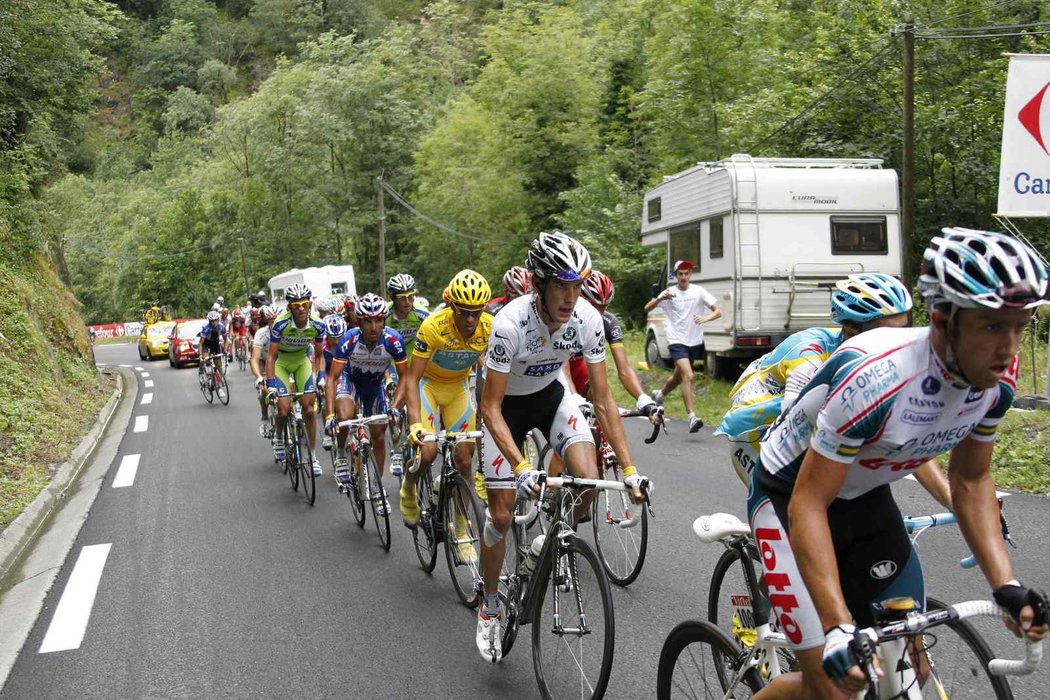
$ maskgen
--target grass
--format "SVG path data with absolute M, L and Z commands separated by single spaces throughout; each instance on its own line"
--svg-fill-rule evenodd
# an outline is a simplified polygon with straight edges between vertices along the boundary
M 1011 410 L 1000 425 L 992 469 L 998 486 L 1040 495 L 1050 495 L 1050 419 L 1050 411 L 1029 411 Z M 709 378 L 699 369 L 695 374 L 694 388 L 696 412 L 708 426 L 717 426 L 730 405 L 729 393 L 734 384 Z M 650 392 L 661 387 L 670 374 L 670 370 L 658 367 L 644 371 L 638 369 L 638 362 L 644 358 L 644 334 L 640 331 L 626 331 L 625 342 L 628 356 L 646 391 Z M 1029 336 L 1021 346 L 1018 395 L 1035 393 L 1032 380 L 1033 345 Z M 1047 349 L 1045 342 L 1036 342 L 1034 346 L 1035 374 L 1039 394 L 1044 394 L 1046 385 Z M 613 391 L 619 405 L 630 407 L 635 402 L 615 378 L 615 368 L 610 355 L 607 360 Z M 684 420 L 686 413 L 677 388 L 665 401 L 666 414 Z

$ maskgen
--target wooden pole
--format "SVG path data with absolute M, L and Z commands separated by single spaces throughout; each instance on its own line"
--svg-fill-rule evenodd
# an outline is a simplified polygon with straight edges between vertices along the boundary
M 912 244 L 914 236 L 914 21 L 911 13 L 906 13 L 904 17 L 903 94 L 903 121 L 902 125 L 903 137 L 901 195 L 902 270 L 904 282 L 910 289 L 914 282 L 914 273 L 912 269 L 911 256 Z
M 376 288 L 382 290 L 386 278 L 385 271 L 385 208 L 383 186 L 383 177 L 381 173 L 377 178 L 377 206 L 378 228 L 378 274 L 379 280 Z

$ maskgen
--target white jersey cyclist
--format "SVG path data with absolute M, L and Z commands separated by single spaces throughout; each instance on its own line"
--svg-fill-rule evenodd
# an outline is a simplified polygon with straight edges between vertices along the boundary
M 261 355 L 264 357 L 269 348 L 270 340 L 270 326 L 265 326 L 256 331 L 253 340 L 253 346 L 260 348 Z

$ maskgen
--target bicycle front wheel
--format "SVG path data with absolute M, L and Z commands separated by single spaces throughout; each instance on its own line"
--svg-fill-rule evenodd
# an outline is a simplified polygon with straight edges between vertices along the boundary
M 230 400 L 229 387 L 224 376 L 220 373 L 217 373 L 214 378 L 215 393 L 218 397 L 220 402 L 224 405 L 228 405 Z
M 521 616 L 524 603 L 523 599 L 529 574 L 524 567 L 525 548 L 530 544 L 526 539 L 524 528 L 512 521 L 509 531 L 504 537 L 505 551 L 498 587 L 498 591 L 504 612 L 501 628 L 502 651 L 504 658 L 508 655 L 517 637 L 519 627 L 522 622 Z M 516 499 L 513 512 L 515 516 L 524 515 L 531 506 L 531 502 L 519 495 Z
M 299 437 L 293 424 L 294 418 L 288 417 L 285 428 L 285 463 L 286 473 L 290 480 L 293 490 L 297 491 L 299 483 L 299 454 L 296 448 Z
M 362 464 L 362 471 L 367 469 L 370 492 L 368 496 L 380 541 L 385 550 L 389 550 L 391 545 L 389 521 L 389 508 L 386 495 L 381 480 L 374 454 L 369 450 L 363 455 Z
M 750 655 L 743 652 L 725 632 L 706 621 L 686 621 L 676 626 L 665 640 L 659 657 L 657 677 L 657 700 L 700 699 L 730 697 L 736 699 L 750 698 L 765 684 L 753 667 L 740 674 L 740 670 L 750 659 Z
M 954 700 L 974 700 L 993 697 L 999 700 L 1013 700 L 1013 693 L 1005 677 L 993 675 L 988 670 L 988 662 L 995 658 L 980 632 L 968 620 L 956 620 L 933 628 L 924 633 L 922 647 L 924 659 L 920 660 L 920 666 L 927 666 L 930 672 L 922 688 L 922 698 L 950 698 Z M 927 611 L 947 608 L 944 603 L 932 598 L 927 598 Z M 1001 626 L 1001 621 L 989 619 L 987 623 Z
M 433 489 L 430 466 L 419 469 L 416 482 L 416 498 L 419 511 L 419 520 L 412 533 L 415 550 L 422 569 L 428 573 L 432 572 L 436 565 L 438 545 L 438 537 L 435 531 L 438 518 L 433 505 L 432 496 Z
M 351 470 L 351 484 L 346 490 L 346 494 L 350 502 L 355 521 L 362 529 L 365 525 L 366 515 L 364 497 L 366 486 L 366 475 L 361 463 L 360 452 L 355 450 L 348 450 L 349 459 Z
M 592 529 L 598 556 L 612 583 L 625 587 L 633 582 L 641 572 L 646 556 L 648 536 L 648 511 L 645 504 L 633 504 L 626 493 L 606 489 L 598 492 L 592 504 Z M 604 470 L 599 478 L 620 481 L 621 477 L 619 467 Z
M 300 420 L 297 425 L 298 441 L 297 450 L 304 495 L 311 506 L 315 504 L 316 486 L 313 465 L 313 454 L 309 446 L 308 435 L 305 422 Z
M 600 698 L 604 696 L 612 666 L 615 637 L 615 626 L 611 587 L 597 556 L 587 544 L 574 535 L 553 543 L 547 553 L 551 558 L 537 574 L 532 636 L 534 670 L 542 697 L 548 700 L 555 698 Z
M 479 602 L 478 584 L 481 580 L 479 557 L 480 538 L 485 519 L 479 503 L 467 481 L 458 472 L 447 482 L 443 493 L 444 543 L 447 564 L 455 590 L 462 603 L 469 608 L 475 608 Z

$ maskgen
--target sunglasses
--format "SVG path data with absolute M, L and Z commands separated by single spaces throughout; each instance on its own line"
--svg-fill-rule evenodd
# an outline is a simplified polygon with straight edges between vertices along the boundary
M 486 311 L 484 307 L 475 309 L 462 307 L 457 305 L 453 305 L 455 312 L 469 318 L 476 318 Z
M 395 294 L 393 295 L 395 299 L 402 298 L 407 298 L 414 297 L 417 292 L 413 291 L 411 292 L 407 292 Z
M 309 308 L 311 304 L 311 300 L 301 300 L 299 301 L 289 302 L 289 307 Z

